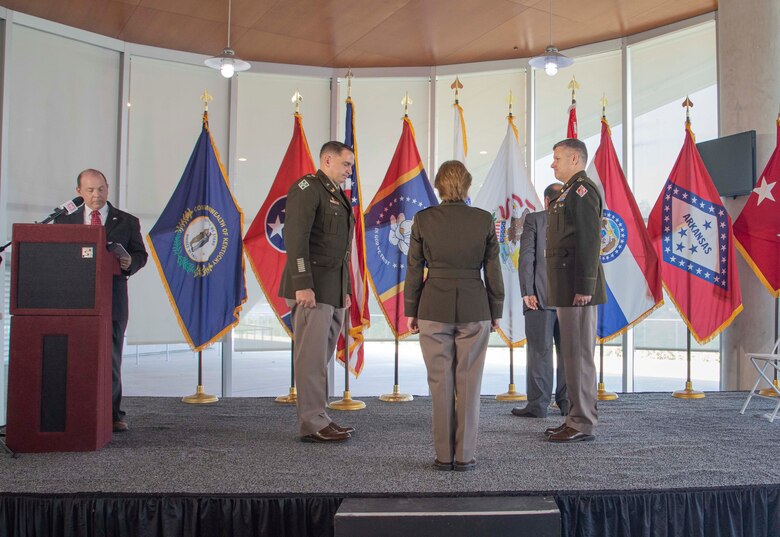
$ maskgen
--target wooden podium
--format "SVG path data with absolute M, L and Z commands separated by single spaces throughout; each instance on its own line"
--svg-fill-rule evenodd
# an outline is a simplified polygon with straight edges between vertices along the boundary
M 110 441 L 112 433 L 111 397 L 112 339 L 111 319 L 112 277 L 120 272 L 117 260 L 106 248 L 104 226 L 67 225 L 14 224 L 10 306 L 11 322 L 6 439 L 8 447 L 16 452 L 90 451 L 98 450 Z

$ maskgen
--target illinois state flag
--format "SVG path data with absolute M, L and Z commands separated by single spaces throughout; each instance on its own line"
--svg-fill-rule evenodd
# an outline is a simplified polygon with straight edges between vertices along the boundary
M 401 338 L 409 335 L 407 319 L 403 313 L 404 298 L 403 289 L 406 271 L 406 263 L 413 219 L 417 212 L 438 203 L 425 171 L 415 142 L 413 126 L 409 118 L 405 115 L 400 139 L 383 182 L 365 211 L 366 257 L 371 282 L 381 308 L 395 336 Z
M 245 248 L 253 271 L 269 303 L 288 334 L 292 337 L 290 309 L 283 298 L 277 297 L 286 260 L 286 253 L 282 232 L 284 225 L 287 193 L 292 183 L 305 175 L 316 172 L 302 124 L 302 116 L 295 114 L 293 135 L 289 145 L 268 195 L 253 221 L 244 239 Z
M 601 232 L 601 260 L 604 270 L 607 287 L 607 302 L 598 306 L 597 338 L 599 342 L 605 342 L 620 335 L 643 319 L 663 303 L 663 297 L 659 261 L 649 237 L 640 211 L 626 181 L 611 139 L 611 132 L 607 120 L 602 118 L 601 142 L 586 173 L 601 189 L 604 199 Z
M 183 334 L 194 351 L 199 351 L 220 339 L 227 331 L 238 323 L 240 310 L 246 299 L 242 242 L 243 214 L 230 191 L 228 179 L 208 127 L 208 115 L 204 112 L 202 130 L 185 170 L 171 198 L 147 237 L 147 241 Z
M 370 326 L 370 316 L 368 304 L 368 289 L 365 251 L 366 246 L 362 204 L 362 193 L 359 182 L 358 151 L 355 130 L 355 113 L 354 104 L 350 96 L 346 101 L 345 144 L 354 150 L 355 161 L 351 177 L 347 180 L 344 190 L 346 197 L 350 199 L 355 222 L 354 233 L 350 258 L 350 267 L 352 283 L 351 306 L 349 312 L 349 357 L 348 361 L 350 370 L 357 378 L 363 369 L 364 363 L 364 338 L 363 331 Z M 339 336 L 337 358 L 340 362 L 344 363 L 344 340 L 343 333 Z
M 760 177 L 759 182 L 734 224 L 734 234 L 736 241 L 736 246 L 764 285 L 775 298 L 780 297 L 780 207 L 777 202 L 780 198 L 780 188 L 776 187 L 780 179 L 780 116 L 777 118 L 777 145 Z
M 648 229 L 651 240 L 661 261 L 661 274 L 664 287 L 696 340 L 702 345 L 721 333 L 742 310 L 741 295 L 736 267 L 734 242 L 730 218 L 696 148 L 690 123 L 686 122 L 685 142 L 675 164 L 650 215 Z
M 473 205 L 492 213 L 500 250 L 499 251 L 505 294 L 502 317 L 500 321 L 498 332 L 507 345 L 519 347 L 526 341 L 522 294 L 519 281 L 518 266 L 521 238 L 525 216 L 530 212 L 541 210 L 543 206 L 528 178 L 518 138 L 517 130 L 510 114 L 506 135 L 482 186 L 474 200 Z

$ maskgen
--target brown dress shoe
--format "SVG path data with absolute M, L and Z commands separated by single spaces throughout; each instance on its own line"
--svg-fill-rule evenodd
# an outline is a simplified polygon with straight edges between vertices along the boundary
M 567 443 L 591 441 L 595 440 L 595 436 L 578 431 L 570 427 L 565 427 L 564 429 L 548 437 L 548 441 L 558 443 Z
M 127 423 L 121 420 L 115 420 L 117 421 L 113 421 L 113 432 L 125 432 L 127 431 L 129 427 L 128 427 Z
M 350 433 L 342 432 L 332 429 L 330 425 L 329 425 L 317 432 L 301 437 L 301 442 L 314 443 L 342 442 L 348 440 L 350 437 Z
M 561 431 L 565 429 L 566 428 L 566 424 L 564 423 L 559 426 L 549 428 L 544 431 L 545 436 L 548 437 Z
M 345 427 L 340 426 L 334 422 L 330 422 L 329 427 L 333 430 L 343 433 L 347 433 L 351 434 L 355 432 L 354 428 L 349 426 Z

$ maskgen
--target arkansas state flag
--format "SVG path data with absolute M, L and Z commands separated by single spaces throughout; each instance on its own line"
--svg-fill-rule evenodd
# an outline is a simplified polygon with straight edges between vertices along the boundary
M 729 325 L 742 309 L 741 295 L 736 265 L 734 242 L 730 218 L 696 148 L 690 123 L 686 122 L 685 140 L 680 154 L 649 217 L 649 234 L 661 262 L 661 274 L 664 286 L 695 339 L 701 344 L 708 342 Z
M 540 211 L 543 207 L 533 187 L 528 179 L 516 128 L 511 114 L 508 118 L 507 132 L 494 161 L 481 188 L 474 199 L 474 206 L 492 213 L 499 246 L 499 259 L 501 263 L 505 295 L 502 317 L 499 322 L 499 334 L 508 346 L 520 347 L 526 340 L 522 293 L 519 280 L 518 267 L 521 239 L 525 217 L 529 212 Z
M 602 343 L 620 335 L 643 319 L 663 303 L 663 297 L 659 261 L 649 237 L 640 211 L 626 181 L 611 139 L 611 132 L 607 120 L 602 118 L 601 142 L 586 173 L 600 188 L 604 197 L 601 232 L 601 260 L 604 270 L 607 287 L 607 302 L 598 306 L 597 340 Z
M 780 116 L 777 118 L 777 145 L 760 177 L 759 183 L 753 191 L 734 225 L 734 234 L 736 241 L 736 246 L 764 285 L 775 298 L 780 297 L 780 207 L 777 203 L 780 199 L 780 188 L 776 187 L 780 179 Z
M 568 110 L 567 138 L 578 138 L 578 129 L 576 109 L 576 100 L 572 99 L 572 102 Z
M 365 232 L 368 245 L 366 256 L 369 273 L 376 297 L 391 328 L 396 337 L 403 338 L 410 334 L 403 311 L 404 300 L 403 289 L 406 271 L 406 263 L 413 219 L 417 212 L 438 203 L 423 166 L 415 141 L 413 127 L 408 116 L 404 116 L 402 133 L 385 178 L 365 212 Z
M 365 251 L 366 247 L 362 203 L 362 193 L 359 181 L 358 152 L 355 128 L 355 113 L 354 104 L 350 96 L 346 101 L 345 144 L 353 150 L 355 161 L 351 177 L 347 180 L 344 190 L 346 196 L 350 200 L 355 221 L 354 234 L 350 258 L 350 267 L 352 284 L 351 305 L 349 312 L 349 365 L 350 370 L 357 378 L 362 370 L 364 363 L 364 338 L 363 331 L 370 326 L 370 316 L 368 304 L 368 289 Z M 343 365 L 344 361 L 344 338 L 342 333 L 339 337 L 337 358 Z
M 146 238 L 183 334 L 194 352 L 200 351 L 218 340 L 231 328 L 239 322 L 239 314 L 246 297 L 242 241 L 243 214 L 232 195 L 226 175 L 209 130 L 207 113 L 204 113 L 201 133 L 182 176 L 168 203 Z
M 254 219 L 244 239 L 244 245 L 252 268 L 269 304 L 273 309 L 288 334 L 292 337 L 290 309 L 283 298 L 277 297 L 286 260 L 286 253 L 283 237 L 287 193 L 293 182 L 305 175 L 316 172 L 302 124 L 302 116 L 295 114 L 293 136 L 267 197 Z

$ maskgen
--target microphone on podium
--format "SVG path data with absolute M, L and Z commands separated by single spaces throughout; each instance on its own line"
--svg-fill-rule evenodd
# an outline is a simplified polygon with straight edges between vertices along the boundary
M 39 223 L 45 224 L 65 214 L 69 215 L 75 212 L 84 202 L 83 197 L 79 196 L 66 202 L 54 209 L 54 211 L 44 220 Z

